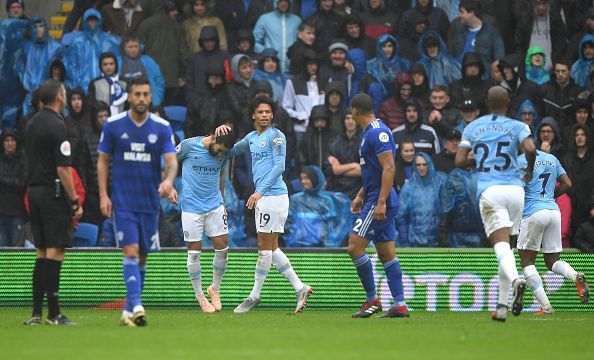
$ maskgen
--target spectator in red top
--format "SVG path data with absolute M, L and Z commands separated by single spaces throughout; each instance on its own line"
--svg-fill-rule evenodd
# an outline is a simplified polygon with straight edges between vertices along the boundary
M 391 33 L 396 26 L 398 21 L 398 16 L 386 7 L 385 0 L 368 0 L 369 8 L 359 16 L 365 25 L 365 34 L 375 40 L 377 40 L 382 35 Z
M 380 107 L 379 118 L 392 130 L 404 123 L 404 111 L 403 107 L 407 100 L 411 98 L 413 82 L 412 76 L 407 73 L 399 73 L 394 81 L 394 87 L 393 96 L 384 101 Z

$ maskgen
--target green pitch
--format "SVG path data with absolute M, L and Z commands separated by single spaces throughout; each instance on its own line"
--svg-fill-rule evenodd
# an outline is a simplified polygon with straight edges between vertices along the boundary
M 594 319 L 594 313 L 559 313 L 545 318 L 528 313 L 516 318 L 511 316 L 506 323 L 497 323 L 490 320 L 488 313 L 415 312 L 410 319 L 350 319 L 350 311 L 308 311 L 296 316 L 284 311 L 256 311 L 239 317 L 228 311 L 212 315 L 204 315 L 196 311 L 182 310 L 148 310 L 149 326 L 145 328 L 123 328 L 118 326 L 119 311 L 65 309 L 65 313 L 73 320 L 80 323 L 80 327 L 27 327 L 20 324 L 28 314 L 28 310 L 0 309 L 0 352 L 3 359 L 103 359 L 185 359 L 279 359 L 451 359 L 594 359 L 594 348 L 591 344 Z

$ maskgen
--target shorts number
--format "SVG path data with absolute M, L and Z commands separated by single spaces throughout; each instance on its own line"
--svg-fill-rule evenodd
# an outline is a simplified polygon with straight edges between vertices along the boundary
M 356 220 L 355 225 L 353 228 L 353 232 L 358 233 L 360 229 L 363 222 L 363 220 L 359 218 L 359 219 Z
M 260 217 L 259 221 L 260 225 L 258 226 L 262 227 L 266 226 L 269 223 L 270 219 L 270 214 L 266 214 L 260 213 Z
M 222 216 L 222 220 L 223 220 L 225 226 L 228 226 L 228 218 L 227 214 L 223 214 Z
M 541 179 L 542 181 L 542 189 L 540 193 L 540 196 L 543 197 L 545 196 L 546 188 L 548 182 L 550 177 L 551 173 L 544 173 L 539 176 L 540 181 Z

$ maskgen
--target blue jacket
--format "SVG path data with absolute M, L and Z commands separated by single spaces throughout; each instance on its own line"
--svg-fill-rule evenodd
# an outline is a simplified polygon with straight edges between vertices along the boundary
M 274 0 L 274 4 L 275 10 L 260 16 L 254 27 L 253 34 L 255 42 L 254 50 L 258 53 L 262 52 L 267 48 L 273 48 L 279 53 L 280 67 L 283 72 L 288 72 L 290 61 L 287 56 L 287 52 L 289 48 L 297 39 L 298 28 L 302 21 L 299 17 L 290 12 L 282 13 L 275 9 L 278 0 Z
M 61 59 L 64 50 L 61 44 L 56 41 L 49 36 L 49 28 L 45 19 L 36 15 L 30 22 L 30 29 L 32 39 L 25 44 L 24 48 L 22 61 L 19 61 L 17 71 L 27 95 L 23 104 L 23 114 L 28 114 L 30 110 L 31 93 L 45 80 L 48 78 L 49 70 L 51 63 L 57 59 Z M 45 28 L 45 35 L 42 42 L 38 42 L 36 38 L 34 24 L 38 22 L 42 22 Z
M 144 66 L 146 70 L 148 80 L 150 84 L 151 89 L 152 103 L 153 106 L 159 106 L 164 99 L 165 85 L 165 81 L 159 66 L 154 59 L 147 55 L 140 55 L 140 60 Z M 122 76 L 122 61 L 126 61 L 125 56 L 118 56 L 118 68 L 120 71 L 120 79 Z
M 444 214 L 449 214 L 450 221 L 448 225 L 448 241 L 449 247 L 479 247 L 481 238 L 484 234 L 478 203 L 476 196 L 477 186 L 477 174 L 476 170 L 468 171 L 458 168 L 456 168 L 449 173 L 446 180 L 440 195 L 442 210 Z
M 119 53 L 119 48 L 120 38 L 106 33 L 101 30 L 102 20 L 101 14 L 96 10 L 92 8 L 85 11 L 83 16 L 82 25 L 83 30 L 76 34 L 74 38 L 69 39 L 70 45 L 66 48 L 65 63 L 67 71 L 66 85 L 69 89 L 78 87 L 87 92 L 90 81 L 100 76 L 100 66 L 99 61 L 100 55 L 104 52 L 113 52 L 117 56 Z M 89 29 L 88 20 L 91 16 L 96 17 L 98 21 L 97 27 L 93 30 Z
M 594 35 L 590 34 L 586 34 L 580 41 L 579 52 L 579 56 L 578 60 L 574 63 L 571 69 L 571 76 L 574 80 L 576 84 L 588 90 L 592 89 L 591 88 L 591 83 L 589 75 L 590 73 L 590 68 L 594 62 L 594 59 L 586 60 L 583 56 L 583 47 L 585 43 L 589 42 L 594 44 Z
M 373 58 L 367 61 L 367 68 L 370 75 L 382 85 L 384 92 L 388 94 L 388 96 L 392 95 L 395 80 L 397 73 L 408 72 L 412 64 L 410 60 L 399 56 L 400 48 L 398 40 L 393 35 L 384 34 L 379 37 L 376 43 L 376 57 Z M 391 58 L 387 58 L 381 46 L 390 40 L 394 45 L 394 53 Z
M 347 59 L 353 64 L 354 72 L 347 83 L 349 84 L 348 89 L 347 103 L 346 106 L 349 106 L 351 99 L 359 93 L 364 92 L 371 96 L 374 102 L 374 112 L 377 114 L 385 96 L 387 95 L 384 91 L 382 85 L 373 79 L 368 73 L 366 54 L 363 49 L 355 48 L 347 51 Z
M 273 93 L 272 95 L 274 100 L 280 103 L 283 97 L 285 85 L 288 78 L 286 74 L 279 71 L 272 73 L 266 72 L 258 67 L 255 72 L 253 76 L 253 80 L 258 80 L 267 81 L 271 85 Z
M 420 38 L 417 44 L 418 53 L 421 54 L 421 58 L 418 63 L 423 65 L 428 76 L 429 83 L 429 87 L 432 88 L 437 85 L 441 85 L 447 87 L 453 82 L 461 78 L 461 65 L 454 57 L 449 55 L 444 41 L 439 34 L 433 31 L 426 31 Z M 424 39 L 431 36 L 439 40 L 440 47 L 438 55 L 432 59 L 428 56 L 423 45 Z M 490 69 L 490 64 L 485 68 Z
M 428 154 L 420 152 L 415 157 L 414 163 L 419 156 L 423 157 L 428 164 L 426 177 L 420 177 L 415 165 L 413 168 L 413 174 L 404 185 L 399 194 L 400 206 L 398 212 L 398 246 L 403 247 L 437 247 L 439 239 L 439 227 L 442 215 L 440 196 L 446 178 L 445 174 L 436 171 L 433 162 Z
M 24 95 L 24 90 L 21 85 L 18 74 L 15 70 L 15 66 L 19 58 L 22 58 L 22 54 L 24 43 L 24 32 L 29 23 L 27 20 L 13 19 L 0 20 L 0 114 L 1 118 L 0 125 L 11 127 L 15 126 L 17 117 Z
M 490 69 L 492 62 L 496 59 L 503 59 L 506 53 L 502 37 L 499 31 L 494 27 L 484 22 L 481 29 L 478 33 L 475 40 L 474 52 L 478 53 L 485 69 Z M 466 37 L 468 30 L 465 26 L 466 31 L 461 31 L 451 32 L 449 47 L 450 53 L 456 58 L 462 59 L 466 40 Z M 489 75 L 488 70 L 485 75 Z
M 303 169 L 315 174 L 316 179 L 312 179 L 314 189 L 294 194 L 290 197 L 289 213 L 285 227 L 287 233 L 284 237 L 287 246 L 294 247 L 315 247 L 319 246 L 332 247 L 341 246 L 349 231 L 352 226 L 353 216 L 350 212 L 350 199 L 341 193 L 322 190 L 325 183 L 325 177 L 322 171 L 316 166 L 307 166 Z

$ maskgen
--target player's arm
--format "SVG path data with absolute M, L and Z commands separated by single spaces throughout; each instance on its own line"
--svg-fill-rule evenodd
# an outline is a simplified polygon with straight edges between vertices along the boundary
M 526 174 L 524 180 L 527 181 L 531 180 L 534 169 L 534 166 L 536 158 L 536 147 L 533 141 L 531 136 L 527 136 L 522 142 L 522 145 L 526 159 L 527 163 L 527 168 L 524 170 Z
M 376 155 L 382 168 L 381 188 L 374 212 L 374 219 L 382 221 L 386 219 L 386 203 L 394 182 L 395 168 L 394 160 L 392 151 L 385 151 Z
M 249 151 L 249 141 L 246 136 L 245 138 L 234 144 L 233 148 L 231 148 L 227 155 L 232 157 L 237 156 Z
M 169 197 L 170 194 L 173 188 L 173 182 L 177 176 L 178 172 L 178 166 L 177 157 L 175 153 L 167 153 L 163 155 L 165 162 L 165 176 L 164 180 L 160 184 L 158 190 L 160 197 Z
M 559 181 L 560 183 L 555 189 L 554 193 L 554 197 L 556 198 L 564 194 L 570 190 L 572 185 L 571 181 L 568 175 L 564 173 L 559 177 Z
M 456 154 L 455 161 L 455 165 L 459 168 L 465 169 L 473 167 L 477 166 L 476 165 L 476 161 L 473 157 L 469 157 L 470 149 L 468 148 L 463 147 L 459 147 L 459 148 Z
M 99 191 L 100 201 L 100 209 L 103 216 L 107 217 L 111 217 L 112 207 L 111 201 L 107 191 L 108 175 L 110 155 L 99 152 L 98 156 L 97 169 L 97 174 Z
M 364 203 L 364 192 L 363 187 L 361 187 L 358 192 L 354 199 L 352 201 L 351 205 L 350 210 L 353 214 L 357 214 L 360 212 L 361 208 Z

